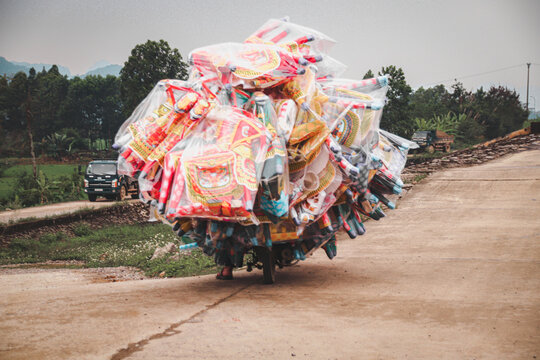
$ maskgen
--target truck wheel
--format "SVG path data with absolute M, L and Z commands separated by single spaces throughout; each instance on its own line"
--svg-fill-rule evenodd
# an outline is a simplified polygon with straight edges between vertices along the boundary
M 433 154 L 435 151 L 435 149 L 433 145 L 431 145 L 427 147 L 426 150 L 429 154 Z
M 445 145 L 445 152 L 448 153 L 450 152 L 450 144 L 446 144 L 448 145 Z
M 93 194 L 88 194 L 88 198 L 90 202 L 95 202 L 97 198 L 97 195 Z
M 125 199 L 127 195 L 127 191 L 125 187 L 126 186 L 122 186 L 121 185 L 120 192 L 117 196 L 117 200 L 120 201 L 124 200 Z

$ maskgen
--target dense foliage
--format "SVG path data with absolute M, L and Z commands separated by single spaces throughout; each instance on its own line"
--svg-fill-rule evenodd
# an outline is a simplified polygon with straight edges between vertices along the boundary
M 186 78 L 187 66 L 177 49 L 171 49 L 167 42 L 160 40 L 137 45 L 124 65 L 120 77 L 108 76 L 93 76 L 69 78 L 59 72 L 56 66 L 37 72 L 32 68 L 27 76 L 23 71 L 10 78 L 0 76 L 0 157 L 30 157 L 32 143 L 36 156 L 45 155 L 59 159 L 80 151 L 110 149 L 115 133 L 124 120 L 151 89 L 157 81 L 163 78 Z M 407 82 L 403 69 L 392 65 L 381 68 L 378 74 L 388 74 L 390 87 L 381 127 L 402 136 L 409 137 L 418 129 L 436 128 L 454 134 L 458 143 L 465 145 L 500 136 L 523 126 L 528 114 L 523 108 L 515 91 L 502 87 L 493 87 L 486 91 L 482 88 L 470 93 L 458 82 L 448 89 L 441 85 L 430 88 L 419 87 L 415 92 Z M 369 69 L 364 78 L 375 76 Z
M 456 136 L 456 145 L 461 146 L 470 145 L 480 141 L 499 137 L 522 127 L 527 120 L 528 113 L 520 102 L 518 94 L 513 90 L 503 87 L 492 87 L 486 92 L 482 87 L 473 92 L 466 90 L 461 83 L 457 82 L 448 90 L 441 84 L 428 89 L 421 87 L 414 92 L 407 83 L 403 70 L 394 66 L 388 66 L 381 69 L 378 74 L 388 74 L 390 87 L 388 94 L 388 103 L 385 108 L 380 127 L 402 136 L 410 137 L 415 130 L 431 130 L 438 129 Z M 369 70 L 363 78 L 372 76 L 373 72 Z
M 32 133 L 37 155 L 45 154 L 57 158 L 78 150 L 86 150 L 91 148 L 91 143 L 97 139 L 111 139 L 124 119 L 122 115 L 122 103 L 120 99 L 120 87 L 118 78 L 111 76 L 103 77 L 99 76 L 77 77 L 70 79 L 58 72 L 55 65 L 48 71 L 39 72 L 31 71 L 29 76 L 21 72 L 9 80 L 3 76 L 0 81 L 0 152 L 1 156 L 29 156 L 29 148 L 28 129 Z
M 45 171 L 38 169 L 36 178 L 29 172 L 25 170 L 16 171 L 11 177 L 2 178 L 0 185 L 8 186 L 12 189 L 6 194 L 4 192 L 0 198 L 0 211 L 8 208 L 13 209 L 60 202 L 80 200 L 86 198 L 83 185 L 83 175 L 74 169 L 71 173 L 55 174 L 56 176 L 47 175 Z M 0 168 L 0 177 L 6 173 L 6 169 Z M 62 165 L 50 165 L 53 166 L 64 166 Z
M 109 149 L 118 128 L 133 109 L 159 80 L 166 78 L 185 78 L 187 74 L 187 67 L 177 49 L 171 49 L 164 40 L 158 42 L 150 41 L 136 46 L 125 64 L 120 77 L 110 76 L 90 76 L 69 78 L 59 72 L 57 66 L 52 66 L 48 71 L 44 69 L 38 73 L 32 68 L 27 76 L 24 72 L 19 72 L 12 77 L 0 76 L 0 157 L 30 157 L 30 134 L 36 156 L 45 155 L 59 159 L 82 150 L 98 150 Z
M 120 73 L 121 87 L 121 96 L 125 109 L 125 115 L 128 116 L 150 91 L 160 79 L 187 79 L 187 64 L 183 62 L 182 57 L 177 49 L 171 49 L 169 45 L 166 41 L 162 40 L 158 42 L 148 40 L 146 43 L 135 46 Z

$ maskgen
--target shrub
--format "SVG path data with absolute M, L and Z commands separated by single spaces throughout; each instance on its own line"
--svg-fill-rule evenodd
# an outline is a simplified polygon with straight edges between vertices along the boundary
M 16 195 L 17 195 L 19 199 L 21 204 L 25 207 L 35 205 L 40 203 L 41 199 L 41 195 L 39 190 L 34 188 L 35 189 L 21 189 L 17 191 Z
M 42 235 L 39 239 L 40 242 L 46 244 L 50 244 L 56 241 L 57 239 L 56 234 L 54 233 L 50 233 L 48 234 Z
M 51 233 L 43 235 L 39 238 L 40 243 L 45 244 L 50 244 L 62 241 L 65 241 L 67 238 L 67 234 L 63 232 L 59 232 L 55 233 Z
M 22 252 L 28 251 L 34 249 L 36 246 L 36 241 L 31 239 L 19 238 L 15 238 L 10 242 L 9 246 L 10 250 Z
M 483 134 L 484 130 L 482 126 L 473 118 L 467 117 L 458 125 L 457 132 L 456 141 L 461 143 L 465 145 L 471 145 L 480 142 L 483 138 Z
M 92 231 L 88 225 L 86 224 L 79 224 L 81 225 L 77 225 L 73 230 L 73 231 L 76 236 L 84 236 L 89 235 Z

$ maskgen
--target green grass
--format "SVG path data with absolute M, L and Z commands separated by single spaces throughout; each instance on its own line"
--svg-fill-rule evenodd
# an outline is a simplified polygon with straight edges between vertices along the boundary
M 25 172 L 29 174 L 33 173 L 32 165 L 26 164 L 24 165 L 3 165 L 5 170 L 0 173 L 0 202 L 8 200 L 15 190 L 17 179 L 21 174 Z M 51 182 L 57 181 L 62 176 L 71 176 L 74 171 L 78 171 L 78 165 L 74 164 L 51 164 L 47 165 L 38 165 L 37 170 L 43 172 Z M 82 171 L 86 170 L 83 166 Z
M 52 165 L 37 165 L 38 172 L 40 169 L 49 179 L 53 179 L 58 178 L 63 175 L 70 176 L 75 170 L 76 172 L 79 166 L 71 164 L 65 165 L 60 165 L 54 164 Z M 32 173 L 33 171 L 32 165 L 14 165 L 5 170 L 3 177 L 16 177 L 22 172 Z
M 16 181 L 16 179 L 15 178 L 7 177 L 0 177 L 0 200 L 4 199 L 8 199 L 11 194 L 13 193 Z
M 426 178 L 429 175 L 426 173 L 419 173 L 421 174 L 417 174 L 412 178 L 407 177 L 404 181 L 405 184 L 414 184 L 419 182 Z
M 412 181 L 413 183 L 417 183 L 426 178 L 429 175 L 426 173 L 422 173 L 424 174 L 419 174 L 415 175 L 415 176 Z
M 182 253 L 177 260 L 170 254 L 163 258 L 154 260 L 150 259 L 156 248 L 170 242 L 178 243 L 178 238 L 171 230 L 169 226 L 161 224 L 146 224 L 144 225 L 133 225 L 113 226 L 97 230 L 92 230 L 86 225 L 79 225 L 73 230 L 78 236 L 70 237 L 61 232 L 45 234 L 38 240 L 19 238 L 13 239 L 8 247 L 0 249 L 0 265 L 44 262 L 50 260 L 74 260 L 83 261 L 86 267 L 105 267 L 132 266 L 143 270 L 147 276 L 157 276 L 163 272 L 166 277 L 176 277 L 189 276 L 212 273 L 216 271 L 216 266 L 212 258 L 205 255 L 199 250 L 194 250 L 189 253 Z

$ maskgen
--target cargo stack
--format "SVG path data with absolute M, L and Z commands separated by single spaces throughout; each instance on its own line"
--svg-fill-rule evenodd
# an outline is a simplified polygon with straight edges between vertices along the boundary
M 321 247 L 331 259 L 337 255 L 336 234 L 342 228 L 352 239 L 365 233 L 364 218 L 378 220 L 385 216 L 382 205 L 389 209 L 396 207 L 390 197 L 401 192 L 403 184 L 400 178 L 408 150 L 414 143 L 379 129 L 388 87 L 388 78 L 384 76 L 356 81 L 339 78 L 347 67 L 327 54 L 336 41 L 318 31 L 292 23 L 285 19 L 272 19 L 241 43 L 224 43 L 195 49 L 189 54 L 190 71 L 188 81 L 170 79 L 160 81 L 119 129 L 114 145 L 119 151 L 119 172 L 138 178 L 142 201 L 151 205 L 153 213 L 180 236 L 188 238 L 208 255 L 215 257 L 216 263 L 240 267 L 244 265 L 244 255 L 252 248 L 273 249 L 275 261 L 281 266 L 304 259 Z

